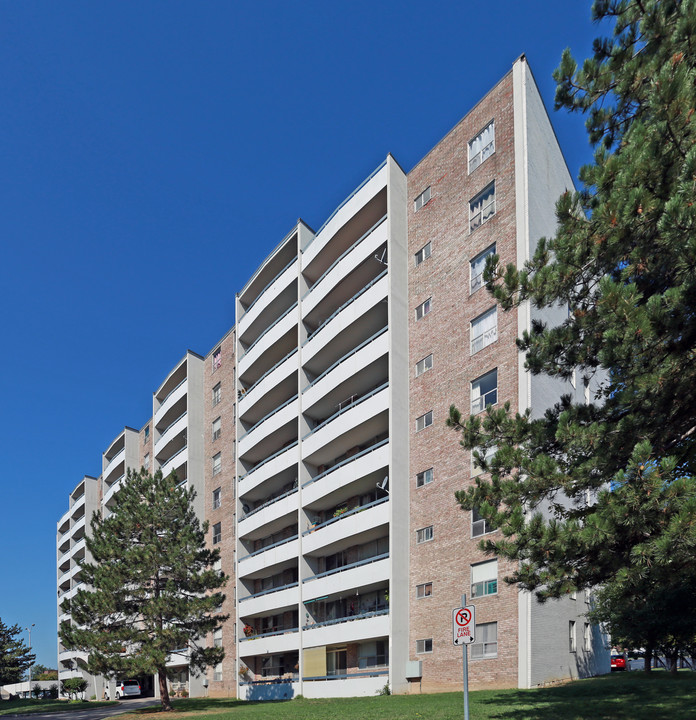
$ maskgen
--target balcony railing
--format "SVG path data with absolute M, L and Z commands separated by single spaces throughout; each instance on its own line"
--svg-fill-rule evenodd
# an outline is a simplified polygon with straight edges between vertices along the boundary
M 239 564 L 240 563 L 245 560 L 257 556 L 266 551 L 280 546 L 288 543 L 299 538 L 298 533 L 292 536 L 263 547 L 238 559 Z
M 319 480 L 338 469 L 376 450 L 389 442 L 389 437 L 365 449 L 350 457 L 345 459 L 312 478 L 302 485 L 303 488 L 308 486 Z
M 239 637 L 240 642 L 282 635 L 298 632 L 300 627 L 281 629 L 264 633 L 255 634 L 247 637 Z
M 186 382 L 187 378 L 188 377 L 184 377 L 183 380 L 178 383 L 160 402 L 160 406 L 164 404 L 171 395 L 177 390 Z
M 184 445 L 184 446 L 172 455 L 166 460 L 165 461 L 160 463 L 161 467 L 163 467 L 173 460 L 173 459 L 185 450 L 187 449 L 187 445 Z
M 292 443 L 282 448 L 263 460 L 257 464 L 246 473 L 238 478 L 238 482 L 242 480 L 255 471 L 267 463 L 271 461 L 284 452 L 298 445 L 298 441 L 297 440 Z
M 388 330 L 388 325 L 379 330 L 352 350 L 335 362 L 327 369 L 316 378 L 309 383 L 302 391 L 303 393 L 322 379 L 334 369 L 340 365 L 346 360 L 358 352 L 378 337 L 380 336 Z
M 352 297 L 342 305 L 316 328 L 308 337 L 303 344 L 303 347 L 312 339 L 329 323 L 340 313 L 380 280 L 387 275 L 389 269 L 385 269 L 370 282 L 360 290 Z
M 293 582 L 285 585 L 272 588 L 240 598 L 240 602 L 250 599 L 257 598 L 270 594 L 295 587 L 299 585 L 298 581 Z
M 370 564 L 389 557 L 389 552 L 374 556 L 346 565 L 303 579 L 303 583 L 309 582 L 309 581 L 325 577 L 340 572 L 354 568 Z
M 321 676 L 313 676 L 303 677 L 303 681 L 325 681 L 368 677 L 385 676 L 389 674 L 388 668 L 378 669 L 371 671 L 347 674 L 341 674 Z
M 383 169 L 386 164 L 386 158 L 349 196 L 348 196 L 338 207 L 337 207 L 320 228 L 307 246 L 303 252 L 306 252 L 316 238 L 321 232 L 344 206 L 366 185 Z
M 242 435 L 238 438 L 238 442 L 240 441 L 252 432 L 268 419 L 280 411 L 299 397 L 295 395 L 285 402 L 273 410 L 258 421 Z
M 314 428 L 302 438 L 303 442 L 308 437 L 324 427 L 342 414 L 355 407 L 389 386 L 388 381 L 372 389 L 371 391 L 359 397 L 327 418 Z
M 388 615 L 389 611 L 388 606 L 386 608 L 374 611 L 357 614 L 355 615 L 336 618 L 303 626 L 302 630 L 307 630 L 339 624 L 345 623 L 357 620 L 365 619 L 373 617 Z
M 268 370 L 256 381 L 247 389 L 244 389 L 239 399 L 241 400 L 248 394 L 268 376 L 277 368 L 295 353 L 299 350 L 295 347 L 284 357 L 280 360 L 272 367 Z
M 335 267 L 335 266 L 387 219 L 387 214 L 386 214 L 381 218 L 366 232 L 338 257 L 320 277 L 316 281 L 308 291 L 301 298 L 303 301 Z
M 367 509 L 381 504 L 388 501 L 389 497 L 387 496 L 361 506 L 356 507 L 326 521 L 320 524 L 316 525 L 312 528 L 303 532 L 302 535 L 304 536 L 337 522 L 347 517 L 354 515 Z
M 242 520 L 247 519 L 252 516 L 261 511 L 261 510 L 270 506 L 284 498 L 289 496 L 298 491 L 298 487 L 295 487 L 283 493 L 268 500 L 261 505 L 257 507 L 245 514 Z
M 248 313 L 249 313 L 254 306 L 258 301 L 271 286 L 281 275 L 297 261 L 297 257 L 293 257 L 293 258 L 272 280 L 261 290 L 259 294 L 249 306 L 245 309 L 244 314 L 240 320 Z
M 168 430 L 180 420 L 187 415 L 187 411 L 184 411 L 183 413 L 172 422 L 163 430 L 160 433 L 160 439 L 165 435 Z
M 240 359 L 248 354 L 259 341 L 279 323 L 292 311 L 297 308 L 298 304 L 296 301 L 295 303 L 267 328 L 257 338 L 243 353 L 240 358 Z

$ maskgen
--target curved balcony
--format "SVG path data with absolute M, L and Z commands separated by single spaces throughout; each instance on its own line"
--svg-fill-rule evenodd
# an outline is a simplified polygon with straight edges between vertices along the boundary
M 260 335 L 246 350 L 237 361 L 239 379 L 245 377 L 253 365 L 278 341 L 298 324 L 297 302 Z M 291 344 L 282 355 L 286 354 L 292 348 Z
M 167 445 L 175 439 L 180 433 L 186 429 L 188 420 L 187 411 L 183 411 L 185 412 L 175 419 L 169 426 L 164 429 L 154 446 L 154 453 L 157 458 L 165 450 Z
M 273 315 L 277 316 L 283 313 L 278 307 L 282 307 L 283 299 L 290 296 L 288 292 L 292 288 L 298 277 L 298 259 L 295 257 L 270 281 L 244 313 L 238 321 L 238 339 L 243 342 L 248 342 L 247 337 L 259 334 L 263 326 L 267 326 L 273 322 Z M 292 302 L 297 300 L 297 295 L 295 291 Z
M 302 550 L 303 554 L 315 553 L 321 548 L 341 542 L 349 542 L 349 539 L 389 523 L 389 516 L 388 495 L 364 506 L 356 508 L 302 533 Z
M 172 456 L 166 460 L 164 464 L 161 465 L 161 470 L 164 477 L 170 474 L 172 470 L 176 470 L 188 461 L 188 448 L 186 445 L 179 450 Z M 186 478 L 179 477 L 179 481 Z
M 383 582 L 389 579 L 390 565 L 388 552 L 370 558 L 304 579 L 302 593 L 304 602 L 332 594 L 346 592 L 350 590 Z
M 187 394 L 188 388 L 188 378 L 184 377 L 164 398 L 154 414 L 153 422 L 154 426 L 157 426 L 169 409 L 173 406 L 183 397 Z
M 71 529 L 70 535 L 72 539 L 81 538 L 84 534 L 85 529 L 86 525 L 86 518 L 84 515 L 80 520 L 75 523 Z
M 281 521 L 292 513 L 298 513 L 297 486 L 287 492 L 271 500 L 247 514 L 244 518 L 238 521 L 238 535 L 240 539 L 250 536 L 266 526 L 273 524 L 278 525 L 277 530 L 289 523 Z
M 386 160 L 349 195 L 329 217 L 321 227 L 307 247 L 303 250 L 303 270 L 311 264 L 340 230 L 366 206 L 387 184 Z M 382 210 L 377 217 L 384 214 Z M 370 224 L 374 224 L 375 218 Z
M 298 553 L 298 536 L 297 535 L 285 539 L 242 557 L 238 562 L 236 574 L 239 578 L 248 576 L 252 574 L 297 557 Z
M 71 511 L 69 508 L 60 518 L 57 524 L 57 534 L 62 535 L 69 531 L 69 522 Z
M 302 314 L 303 320 L 319 307 L 336 288 L 347 281 L 356 270 L 368 260 L 374 265 L 375 269 L 380 267 L 375 256 L 380 248 L 387 242 L 387 216 L 385 215 L 353 244 L 321 275 L 302 299 Z M 363 270 L 359 275 L 365 275 Z M 354 282 L 358 281 L 357 277 Z
M 86 547 L 86 540 L 84 537 L 76 543 L 71 550 L 71 556 L 77 559 L 81 559 L 85 555 Z
M 354 333 L 347 332 L 349 328 L 358 322 L 383 300 L 388 297 L 388 271 L 384 271 L 339 308 L 316 329 L 302 347 L 302 360 L 304 365 L 310 361 L 331 343 L 335 357 L 330 357 L 327 367 L 355 347 Z M 384 319 L 377 313 L 372 323 L 378 323 L 369 334 L 374 333 L 385 325 Z
M 294 466 L 296 467 L 299 460 L 299 450 L 298 443 L 295 442 L 287 447 L 281 449 L 272 455 L 266 458 L 243 476 L 238 479 L 238 494 L 242 498 L 268 480 L 285 471 Z
M 248 638 L 240 637 L 239 646 L 239 653 L 240 657 L 250 657 L 256 655 L 265 655 L 282 653 L 297 650 L 299 638 L 299 628 L 291 628 L 258 635 Z
M 108 505 L 112 498 L 118 491 L 124 478 L 125 478 L 125 474 L 123 474 L 110 485 L 105 493 L 104 493 L 102 501 L 103 505 Z
M 282 401 L 281 397 L 295 394 L 297 386 L 296 374 L 298 369 L 297 348 L 295 347 L 256 381 L 250 388 L 243 392 L 238 401 L 238 415 L 241 420 L 245 420 L 251 412 L 255 416 L 260 416 L 272 408 L 278 406 Z M 295 388 L 294 393 L 290 388 Z
M 336 619 L 303 627 L 302 640 L 303 647 L 314 647 L 324 645 L 354 643 L 376 638 L 389 636 L 389 609 Z
M 80 517 L 85 511 L 86 499 L 84 494 L 72 505 L 70 513 L 71 518 L 75 519 L 76 517 Z
M 57 584 L 60 589 L 64 586 L 69 587 L 69 583 L 72 576 L 70 568 L 67 571 L 63 573 L 58 577 Z
M 255 594 L 240 598 L 238 601 L 238 616 L 250 615 L 252 612 L 256 615 L 267 613 L 279 608 L 298 605 L 300 598 L 299 582 L 295 582 L 287 585 L 276 588 L 272 588 Z
M 368 387 L 373 387 L 382 378 L 386 377 L 388 373 L 388 368 L 385 361 L 378 363 L 381 358 L 385 358 L 389 351 L 389 335 L 386 328 L 384 328 L 337 361 L 302 392 L 302 412 L 307 412 L 320 403 L 330 402 L 333 395 L 338 392 L 341 386 L 346 387 L 349 380 L 354 379 L 351 385 L 353 392 L 359 393 Z M 359 374 L 361 379 L 355 379 Z
M 281 444 L 292 436 L 296 437 L 297 423 L 285 433 L 281 433 L 280 430 L 297 418 L 299 410 L 299 399 L 296 395 L 260 420 L 238 439 L 238 455 L 241 459 L 248 455 L 251 450 L 263 443 L 263 448 L 258 448 L 256 454 L 262 457 L 270 452 L 271 447 L 279 443 Z
M 378 435 L 381 430 L 385 429 L 385 422 L 381 415 L 387 413 L 389 408 L 389 383 L 385 383 L 332 415 L 302 438 L 302 454 L 304 459 L 316 465 L 337 456 L 351 447 L 359 445 L 370 437 Z
M 303 506 L 307 506 L 349 484 L 383 468 L 388 469 L 390 454 L 389 440 L 385 439 L 340 462 L 303 484 L 302 496 Z

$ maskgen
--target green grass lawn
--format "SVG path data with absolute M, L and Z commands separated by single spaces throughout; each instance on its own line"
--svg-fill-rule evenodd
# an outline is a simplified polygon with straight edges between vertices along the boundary
M 96 702 L 70 702 L 66 700 L 45 699 L 39 700 L 31 699 L 19 699 L 21 700 L 4 701 L 0 701 L 0 716 L 17 714 L 44 713 L 66 711 L 83 710 L 88 707 L 91 708 L 118 704 L 115 702 L 104 701 Z
M 638 671 L 579 681 L 555 687 L 527 690 L 476 691 L 470 694 L 470 720 L 685 720 L 696 716 L 696 673 L 682 672 L 675 678 L 661 671 L 648 676 Z M 245 702 L 228 699 L 191 699 L 174 701 L 175 714 L 166 715 L 173 720 L 178 716 L 203 717 L 207 720 L 250 720 L 255 719 L 294 720 L 460 720 L 463 716 L 462 693 L 433 694 L 320 700 L 299 699 L 269 702 Z M 159 714 L 158 706 L 133 713 L 139 715 Z

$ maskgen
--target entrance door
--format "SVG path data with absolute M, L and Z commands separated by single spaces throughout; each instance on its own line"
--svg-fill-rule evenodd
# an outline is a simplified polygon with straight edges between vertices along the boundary
M 327 675 L 342 675 L 346 674 L 347 663 L 346 660 L 346 648 L 338 649 L 327 650 Z

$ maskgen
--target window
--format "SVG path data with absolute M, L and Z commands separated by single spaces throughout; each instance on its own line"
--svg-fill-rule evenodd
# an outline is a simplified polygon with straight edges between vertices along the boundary
M 144 457 L 144 460 L 143 465 L 146 471 L 150 469 L 150 454 L 146 453 Z
M 417 432 L 433 424 L 433 414 L 431 410 L 416 419 L 416 432 Z
M 472 321 L 470 330 L 471 356 L 497 340 L 497 307 L 493 307 Z
M 431 637 L 428 639 L 416 640 L 416 654 L 432 653 L 433 649 L 433 642 Z
M 583 636 L 584 640 L 583 645 L 585 651 L 587 652 L 591 651 L 592 647 L 591 636 L 591 627 L 589 623 L 584 623 L 584 629 Z
M 433 467 L 427 470 L 417 474 L 417 487 L 421 487 L 430 483 L 433 481 Z
M 489 157 L 495 152 L 495 134 L 494 121 L 491 121 L 482 132 L 477 135 L 468 145 L 469 155 L 469 173 L 471 173 Z
M 495 196 L 495 182 L 493 182 L 480 193 L 470 201 L 470 232 L 472 232 L 494 215 L 496 211 Z
M 212 459 L 212 471 L 213 477 L 221 472 L 221 453 L 217 453 Z
M 212 371 L 214 372 L 221 367 L 221 348 L 219 347 L 213 352 L 212 359 Z
M 222 663 L 218 663 L 215 667 L 214 672 L 214 681 L 219 682 L 221 682 L 223 679 L 222 667 Z
M 418 212 L 417 211 L 430 201 L 431 197 L 431 189 L 429 185 L 414 201 L 414 211 Z
M 424 543 L 433 540 L 433 525 L 417 530 L 417 536 L 416 540 L 418 544 Z
M 471 413 L 476 414 L 484 410 L 486 406 L 497 404 L 497 368 L 474 380 L 471 385 Z
M 574 653 L 576 652 L 576 621 L 572 620 L 569 623 L 569 652 Z
M 429 242 L 415 254 L 415 265 L 417 266 L 423 262 L 423 261 L 431 256 L 431 242 Z
M 488 521 L 482 518 L 479 513 L 477 507 L 472 510 L 471 524 L 472 530 L 472 537 L 476 537 L 494 531 L 496 528 Z
M 484 450 L 481 448 L 477 448 L 478 453 L 483 453 L 485 462 L 489 464 L 497 451 L 497 447 L 493 446 Z M 476 464 L 475 457 L 472 450 L 471 457 L 471 473 L 472 477 L 476 477 L 484 472 L 484 470 Z
M 488 257 L 496 253 L 496 245 L 495 243 L 489 247 L 470 261 L 470 294 L 473 294 L 483 286 L 483 275 Z
M 476 624 L 475 631 L 475 641 L 471 646 L 471 659 L 477 659 L 492 658 L 497 657 L 497 622 Z
M 431 302 L 432 298 L 429 298 L 421 304 L 416 308 L 416 320 L 420 320 L 426 315 L 430 313 L 431 309 Z
M 213 525 L 213 539 L 212 537 L 213 544 L 217 544 L 221 542 L 222 534 L 221 527 L 221 523 L 217 523 Z
M 212 403 L 213 407 L 221 402 L 221 383 L 219 383 L 212 389 Z
M 222 628 L 217 628 L 213 634 L 213 643 L 214 647 L 222 647 Z
M 498 563 L 496 559 L 476 564 L 471 566 L 471 597 L 475 598 L 484 596 L 497 594 L 497 585 Z
M 144 443 L 147 443 L 149 439 L 150 435 L 150 428 L 149 423 L 144 429 Z
M 219 487 L 213 491 L 212 496 L 212 505 L 213 509 L 221 508 L 221 488 Z
M 416 593 L 417 599 L 420 599 L 432 596 L 432 581 L 427 583 L 417 585 L 416 589 Z
M 431 354 L 416 363 L 416 377 L 420 376 L 425 372 L 433 367 L 433 355 Z
M 221 418 L 219 417 L 213 421 L 212 426 L 212 440 L 215 441 L 220 438 L 221 434 Z
M 389 653 L 388 642 L 383 641 L 376 641 L 363 643 L 359 646 L 358 653 L 358 667 L 361 669 L 376 667 L 382 667 L 388 664 Z

